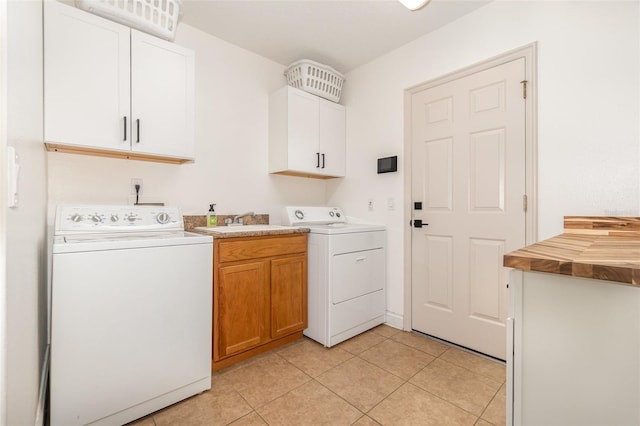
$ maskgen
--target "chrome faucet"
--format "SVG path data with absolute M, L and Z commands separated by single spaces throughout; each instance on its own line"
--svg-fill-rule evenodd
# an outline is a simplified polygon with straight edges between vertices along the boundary
M 242 219 L 246 216 L 253 216 L 256 214 L 253 212 L 248 212 L 238 215 L 234 216 L 233 220 L 232 222 L 227 224 L 229 226 L 239 226 L 244 224 Z

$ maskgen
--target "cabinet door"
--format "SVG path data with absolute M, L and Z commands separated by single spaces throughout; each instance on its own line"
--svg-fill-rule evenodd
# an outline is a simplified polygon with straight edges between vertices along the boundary
M 215 360 L 259 345 L 268 340 L 269 301 L 267 263 L 263 261 L 220 267 L 218 272 L 217 295 L 217 305 L 213 308 L 218 320 L 217 338 L 219 339 L 218 354 L 214 354 Z
M 295 171 L 313 173 L 317 174 L 321 172 L 320 166 L 318 105 L 318 97 L 290 87 L 288 89 L 288 155 L 289 161 L 288 168 Z
M 44 1 L 44 139 L 49 142 L 116 150 L 130 150 L 130 139 L 125 130 L 125 117 L 129 117 L 130 90 L 129 85 L 130 55 L 129 28 L 55 1 Z
M 131 30 L 131 65 L 132 151 L 181 158 L 194 158 L 194 52 L 136 30 Z
M 339 177 L 345 176 L 346 152 L 346 123 L 345 110 L 344 106 L 323 99 L 319 99 L 319 150 L 321 154 L 321 169 L 320 173 L 324 175 Z
M 277 338 L 294 332 L 303 330 L 307 325 L 307 255 L 298 255 L 284 258 L 271 260 L 271 338 Z

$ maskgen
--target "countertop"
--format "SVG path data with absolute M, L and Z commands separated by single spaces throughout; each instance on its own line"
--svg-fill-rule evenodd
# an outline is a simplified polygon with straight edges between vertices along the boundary
M 292 234 L 309 233 L 310 229 L 301 227 L 280 229 L 278 228 L 266 230 L 250 230 L 252 229 L 242 230 L 240 226 L 233 231 L 235 232 L 226 232 L 215 229 L 219 227 L 204 228 L 203 226 L 190 229 L 190 231 L 203 234 L 212 235 L 214 239 L 223 239 L 245 237 L 255 237 Z
M 194 232 L 213 236 L 216 239 L 223 239 L 245 237 L 259 237 L 263 236 L 292 234 L 309 233 L 309 228 L 299 227 L 289 227 L 278 229 L 276 225 L 274 229 L 262 230 L 251 229 L 252 226 L 258 226 L 262 225 L 269 226 L 269 214 L 244 215 L 244 222 L 247 227 L 243 229 L 243 227 L 234 227 L 232 233 L 228 232 L 229 228 L 224 224 L 225 218 L 233 219 L 234 215 L 218 215 L 217 219 L 219 226 L 213 227 L 207 227 L 207 219 L 206 215 L 186 215 L 183 217 L 184 221 L 184 227 L 186 231 Z
M 544 272 L 577 277 L 598 279 L 640 286 L 640 217 L 612 217 L 566 216 L 564 220 L 564 233 L 504 255 L 504 266 L 526 271 Z

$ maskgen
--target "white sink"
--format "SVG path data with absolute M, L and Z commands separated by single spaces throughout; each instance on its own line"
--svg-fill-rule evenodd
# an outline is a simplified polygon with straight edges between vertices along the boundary
M 196 227 L 195 229 L 200 231 L 211 232 L 231 233 L 248 232 L 272 231 L 283 230 L 289 230 L 296 229 L 299 227 L 292 226 L 272 225 L 268 225 L 263 224 L 259 225 L 252 225 L 230 226 L 204 227 Z

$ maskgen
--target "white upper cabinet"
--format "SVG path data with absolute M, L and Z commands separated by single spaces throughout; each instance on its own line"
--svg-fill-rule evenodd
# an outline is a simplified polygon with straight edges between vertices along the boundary
M 130 150 L 130 138 L 124 136 L 124 121 L 130 117 L 130 86 L 129 82 L 130 64 L 130 30 L 126 27 L 54 1 L 45 1 L 44 35 L 45 39 L 44 60 L 44 132 L 46 141 L 114 150 Z
M 194 53 L 187 49 L 55 1 L 45 1 L 44 38 L 44 93 L 45 139 L 50 149 L 145 159 L 173 158 L 178 162 L 194 158 Z
M 345 176 L 346 164 L 346 136 L 345 107 L 336 103 L 319 98 L 319 147 L 321 153 L 322 159 L 323 174 L 330 176 Z
M 132 150 L 137 152 L 182 157 L 194 157 L 194 57 L 193 52 L 150 35 L 131 29 L 131 84 Z
M 269 114 L 270 173 L 322 178 L 341 177 L 345 176 L 345 161 L 346 139 L 345 110 L 344 106 L 331 102 L 290 86 L 286 86 L 270 95 Z

